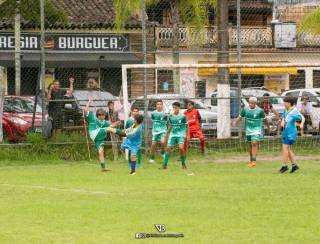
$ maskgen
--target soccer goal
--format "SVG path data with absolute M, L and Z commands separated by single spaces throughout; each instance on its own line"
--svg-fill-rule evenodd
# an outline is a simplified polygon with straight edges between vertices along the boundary
M 281 121 L 284 110 L 283 96 L 293 96 L 296 101 L 296 105 L 300 110 L 304 108 L 303 98 L 308 97 L 308 107 L 311 111 L 305 111 L 308 118 L 307 124 L 300 134 L 313 141 L 318 140 L 320 119 L 320 63 L 296 63 L 280 62 L 215 64 L 217 63 L 209 63 L 187 64 L 134 64 L 122 65 L 122 89 L 126 120 L 130 114 L 130 106 L 138 107 L 141 113 L 147 113 L 145 117 L 145 124 L 148 129 L 152 128 L 152 122 L 149 117 L 152 111 L 156 110 L 157 100 L 162 99 L 165 112 L 171 113 L 173 102 L 178 101 L 181 105 L 181 112 L 185 113 L 189 101 L 193 102 L 194 106 L 200 113 L 201 118 L 200 125 L 206 139 L 218 143 L 216 139 L 236 139 L 245 137 L 244 123 L 234 127 L 233 122 L 239 115 L 242 109 L 249 106 L 249 97 L 257 97 L 257 104 L 265 113 L 268 126 L 264 124 L 262 129 L 264 137 L 271 139 L 273 147 L 281 133 Z M 229 145 L 223 142 L 223 146 L 227 147 Z

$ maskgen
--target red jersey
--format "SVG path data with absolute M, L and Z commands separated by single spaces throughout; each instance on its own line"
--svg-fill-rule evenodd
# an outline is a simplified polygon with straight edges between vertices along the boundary
M 190 111 L 186 110 L 184 113 L 188 120 L 188 127 L 190 131 L 200 130 L 200 125 L 201 117 L 199 111 L 196 109 L 194 108 Z

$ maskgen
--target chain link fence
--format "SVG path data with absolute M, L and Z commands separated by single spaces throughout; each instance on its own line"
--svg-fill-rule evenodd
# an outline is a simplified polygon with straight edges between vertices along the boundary
M 6 0 L 0 3 L 0 84 L 4 88 L 3 117 L 3 129 L 4 141 L 8 143 L 27 143 L 28 134 L 32 132 L 41 133 L 50 140 L 60 134 L 68 134 L 59 143 L 79 142 L 79 138 L 85 138 L 83 109 L 90 96 L 94 99 L 92 111 L 103 108 L 107 111 L 118 110 L 118 117 L 107 114 L 109 120 L 124 120 L 122 98 L 123 94 L 122 65 L 142 63 L 145 55 L 147 64 L 213 64 L 218 62 L 219 54 L 227 54 L 230 62 L 271 64 L 276 63 L 319 63 L 320 57 L 319 41 L 320 35 L 314 31 L 311 16 L 319 10 L 319 1 L 240 1 L 240 12 L 236 1 L 226 1 L 228 8 L 227 26 L 228 42 L 228 50 L 222 52 L 220 48 L 217 7 L 204 0 L 200 5 L 192 4 L 193 1 L 183 1 L 179 7 L 176 1 L 146 1 L 145 8 L 138 4 L 136 8 L 122 15 L 122 11 L 128 11 L 122 1 L 114 0 L 75 2 L 70 0 L 44 1 L 44 41 L 39 30 L 41 26 L 40 5 L 42 0 L 36 1 L 27 0 L 13 1 Z M 231 127 L 230 139 L 217 139 L 218 102 L 220 98 L 217 89 L 221 79 L 217 74 L 217 70 L 188 68 L 180 69 L 162 68 L 148 69 L 144 78 L 144 69 L 129 69 L 127 75 L 129 102 L 131 106 L 137 106 L 141 112 L 147 110 L 148 114 L 155 109 L 155 100 L 160 98 L 165 101 L 168 112 L 173 101 L 179 101 L 185 111 L 187 101 L 192 100 L 200 111 L 202 118 L 201 123 L 207 143 L 208 150 L 243 148 L 243 129 Z M 279 109 L 279 117 L 283 111 L 283 95 L 291 95 L 297 98 L 298 105 L 303 97 L 307 97 L 313 108 L 310 121 L 303 134 L 308 135 L 302 140 L 304 147 L 318 142 L 319 128 L 319 116 L 318 111 L 320 80 L 320 67 L 308 66 L 304 67 L 243 69 L 239 72 L 235 69 L 229 70 L 228 82 L 231 88 L 228 99 L 230 106 L 230 120 L 236 118 L 241 108 L 247 105 L 249 96 L 270 100 L 272 105 Z M 263 143 L 268 151 L 277 150 L 279 143 L 279 119 L 271 116 L 272 132 Z M 150 130 L 152 126 L 150 118 L 146 117 L 146 148 L 151 140 Z M 146 23 L 145 50 L 143 46 L 142 21 Z M 41 67 L 41 50 L 45 58 L 45 67 Z M 115 141 L 119 144 L 121 140 L 109 137 L 110 142 Z M 141 9 L 144 9 L 147 17 L 143 20 Z M 41 75 L 41 68 L 45 68 L 44 79 Z M 15 37 L 20 36 L 21 42 L 15 42 Z M 198 148 L 196 141 L 193 145 Z

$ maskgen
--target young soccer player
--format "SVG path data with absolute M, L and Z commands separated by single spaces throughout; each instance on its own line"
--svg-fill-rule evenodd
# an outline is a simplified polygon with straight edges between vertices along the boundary
M 139 109 L 137 107 L 133 106 L 132 108 L 131 106 L 131 112 L 130 116 L 126 122 L 125 125 L 125 129 L 128 129 L 132 127 L 135 123 L 135 116 L 139 113 Z M 140 149 L 137 154 L 137 162 L 138 166 L 141 166 L 142 157 L 142 153 Z M 128 155 L 128 161 L 130 165 L 130 158 Z M 126 156 L 127 154 L 127 150 L 125 150 L 126 152 Z
M 184 146 L 186 135 L 187 119 L 185 115 L 180 113 L 180 106 L 181 106 L 179 102 L 174 102 L 172 105 L 173 109 L 173 113 L 169 117 L 169 126 L 167 132 L 169 136 L 168 142 L 164 159 L 162 169 L 167 169 L 168 162 L 170 157 L 170 153 L 173 146 L 178 145 L 183 169 L 186 169 L 185 157 Z
M 301 129 L 304 128 L 305 118 L 298 110 L 294 105 L 296 100 L 292 97 L 288 96 L 284 98 L 284 102 L 285 110 L 283 114 L 283 118 L 281 124 L 283 131 L 281 137 L 283 142 L 282 146 L 283 162 L 282 166 L 278 172 L 283 173 L 289 169 L 287 164 L 290 159 L 292 166 L 290 173 L 293 173 L 300 168 L 295 161 L 293 152 L 291 147 L 295 142 L 297 138 L 297 129 L 295 125 L 296 121 L 301 121 L 300 126 Z
M 184 145 L 185 152 L 187 152 L 188 146 L 188 142 L 193 138 L 199 138 L 200 142 L 201 151 L 204 155 L 205 149 L 205 145 L 204 136 L 201 127 L 201 116 L 199 112 L 195 107 L 194 109 L 194 102 L 190 100 L 188 101 L 187 102 L 187 109 L 184 113 L 187 118 L 188 123 L 187 132 L 187 138 Z
M 130 167 L 131 167 L 130 175 L 135 175 L 136 171 L 135 172 L 136 167 L 137 157 L 139 151 L 141 151 L 142 138 L 143 128 L 144 128 L 143 123 L 143 115 L 139 114 L 136 114 L 134 118 L 135 120 L 133 125 L 129 128 L 123 130 L 119 129 L 111 128 L 111 126 L 108 130 L 109 132 L 116 133 L 121 136 L 125 136 L 126 137 L 124 141 L 121 146 L 122 149 L 127 149 L 129 152 Z
M 152 127 L 152 142 L 150 152 L 150 157 L 149 162 L 154 164 L 156 144 L 160 142 L 162 149 L 161 154 L 164 155 L 165 149 L 165 143 L 167 127 L 167 122 L 168 118 L 167 114 L 163 111 L 163 101 L 161 100 L 157 100 L 156 103 L 156 109 L 155 111 L 151 113 Z
M 84 110 L 85 113 L 87 117 L 89 135 L 91 139 L 95 144 L 95 146 L 98 152 L 98 155 L 101 167 L 101 171 L 104 172 L 109 171 L 106 167 L 105 161 L 104 144 L 105 141 L 107 136 L 107 130 L 111 125 L 110 123 L 105 120 L 106 114 L 106 112 L 102 109 L 97 109 L 96 113 L 96 117 L 94 114 L 90 109 L 90 105 L 92 102 L 92 98 L 90 98 Z
M 241 112 L 237 119 L 232 123 L 235 127 L 243 117 L 245 119 L 245 123 L 246 141 L 249 145 L 250 161 L 248 164 L 249 167 L 253 167 L 256 166 L 256 161 L 258 146 L 258 142 L 262 139 L 263 133 L 263 119 L 267 125 L 269 133 L 270 129 L 268 121 L 266 120 L 264 111 L 259 107 L 257 105 L 257 98 L 255 97 L 250 97 L 249 100 L 249 107 L 245 107 Z

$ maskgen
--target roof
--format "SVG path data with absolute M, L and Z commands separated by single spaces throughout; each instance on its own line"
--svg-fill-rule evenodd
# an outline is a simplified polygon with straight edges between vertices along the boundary
M 88 29 L 112 28 L 114 25 L 114 19 L 115 15 L 113 5 L 114 0 L 55 0 L 51 2 L 58 8 L 64 11 L 67 19 L 69 23 L 61 23 L 57 22 L 46 26 L 47 29 L 56 29 L 58 28 L 67 29 L 90 28 Z M 0 29 L 10 29 L 14 28 L 14 18 L 9 19 L 0 19 Z M 141 28 L 141 23 L 137 17 L 132 17 L 127 21 L 126 28 Z M 26 21 L 22 19 L 21 24 L 22 29 L 39 28 L 36 24 Z

